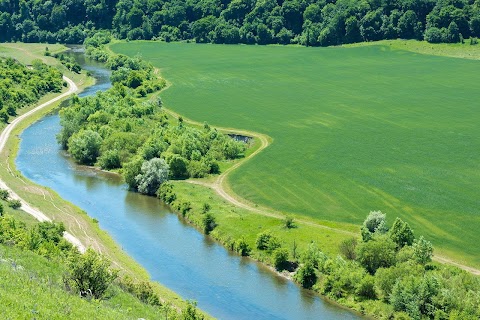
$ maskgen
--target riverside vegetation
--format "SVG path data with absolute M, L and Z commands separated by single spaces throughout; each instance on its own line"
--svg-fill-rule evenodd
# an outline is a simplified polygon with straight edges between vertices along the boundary
M 102 255 L 89 248 L 85 254 L 80 254 L 77 249 L 63 238 L 65 228 L 62 223 L 48 222 L 38 222 L 20 210 L 21 205 L 20 201 L 11 199 L 8 190 L 1 189 L 0 195 L 0 286 L 4 289 L 0 295 L 0 303 L 3 307 L 2 316 L 9 318 L 19 318 L 58 319 L 67 317 L 82 318 L 101 317 L 107 319 L 136 318 L 203 319 L 203 315 L 199 314 L 194 303 L 187 303 L 180 313 L 179 308 L 163 300 L 149 282 L 137 280 L 112 268 L 109 261 Z M 64 84 L 61 71 L 58 67 L 47 66 L 39 60 L 33 60 L 31 68 L 26 66 L 11 58 L 2 58 L 0 66 L 1 74 L 0 86 L 3 97 L 3 106 L 11 116 L 15 116 L 18 109 L 33 104 L 49 92 L 60 92 Z
M 187 118 L 205 121 L 215 126 L 254 131 L 271 137 L 272 144 L 226 177 L 223 186 L 247 201 L 280 213 L 297 215 L 301 219 L 315 219 L 333 222 L 341 229 L 351 230 L 351 224 L 361 225 L 365 213 L 374 208 L 406 221 L 435 245 L 437 254 L 476 268 L 480 266 L 478 195 L 476 186 L 480 184 L 480 171 L 473 169 L 478 167 L 479 134 L 478 125 L 480 114 L 475 112 L 480 95 L 476 85 L 480 80 L 477 69 L 480 47 L 460 44 L 429 44 L 425 42 L 396 40 L 358 45 L 354 47 L 308 48 L 289 46 L 235 46 L 148 42 L 143 41 L 111 44 L 110 48 L 115 52 L 131 56 L 140 55 L 162 71 L 162 76 L 174 84 L 162 93 L 163 105 Z M 434 56 L 438 50 L 441 54 L 471 58 L 462 59 Z M 407 52 L 410 48 L 430 55 Z
M 383 318 L 476 319 L 480 314 L 478 307 L 480 283 L 476 277 L 454 267 L 432 264 L 433 245 L 422 237 L 416 239 L 408 223 L 398 219 L 388 229 L 385 215 L 380 212 L 372 212 L 363 223 L 361 242 L 354 238 L 344 236 L 338 249 L 327 255 L 316 244 L 305 239 L 291 243 L 292 235 L 281 237 L 278 232 L 265 229 L 252 236 L 254 229 L 238 228 L 243 235 L 237 236 L 220 222 L 225 214 L 211 195 L 202 205 L 197 197 L 177 191 L 181 183 L 167 181 L 170 175 L 175 178 L 200 177 L 216 172 L 209 163 L 227 158 L 226 147 L 232 140 L 224 136 L 216 140 L 220 134 L 206 125 L 202 128 L 189 127 L 181 120 L 172 124 L 161 111 L 159 99 L 137 88 L 151 86 L 150 81 L 159 81 L 153 68 L 140 59 L 113 55 L 101 48 L 109 36 L 102 34 L 86 42 L 95 44 L 88 50 L 111 66 L 120 61 L 117 71 L 123 69 L 120 77 L 115 71 L 111 74 L 115 86 L 105 93 L 99 93 L 94 98 L 75 99 L 70 106 L 62 110 L 63 130 L 58 140 L 67 147 L 76 160 L 88 164 L 97 164 L 108 169 L 120 168 L 129 186 L 145 194 L 156 195 L 184 217 L 240 255 L 253 257 L 271 265 L 279 271 L 291 271 L 294 279 L 304 287 L 313 289 L 363 313 Z M 288 217 L 281 223 L 286 233 L 298 229 L 294 219 Z M 141 75 L 135 86 L 131 86 L 132 73 Z M 235 158 L 244 151 L 242 145 L 236 143 Z M 203 163 L 202 175 L 195 175 L 198 163 Z M 128 135 L 139 134 L 141 138 L 128 140 Z M 182 156 L 181 167 L 172 160 Z M 139 141 L 135 148 L 127 149 L 134 141 Z M 191 132 L 188 136 L 182 138 L 183 132 Z M 152 87 L 151 94 L 161 88 Z M 152 128 L 148 123 L 156 123 L 157 127 Z M 343 256 L 336 256 L 334 252 L 340 252 Z M 122 138 L 112 138 L 119 134 Z
M 292 43 L 310 46 L 324 46 L 355 42 L 402 38 L 407 39 L 425 39 L 431 42 L 459 42 L 471 37 L 471 44 L 477 43 L 476 37 L 480 37 L 480 7 L 478 1 L 456 0 L 439 0 L 391 1 L 387 2 L 342 0 L 336 1 L 314 0 L 268 0 L 264 1 L 244 0 L 180 0 L 166 1 L 158 0 L 60 1 L 44 3 L 32 0 L 20 1 L 1 1 L 0 6 L 0 28 L 5 31 L 0 35 L 0 41 L 82 43 L 85 38 L 99 29 L 109 29 L 119 38 L 132 40 L 141 39 L 159 39 L 170 41 L 193 39 L 197 42 L 263 44 L 275 43 L 286 44 Z

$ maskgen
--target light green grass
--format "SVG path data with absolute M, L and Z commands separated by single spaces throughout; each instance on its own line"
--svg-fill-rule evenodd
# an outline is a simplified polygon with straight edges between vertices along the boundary
M 131 295 L 124 292 L 116 286 L 112 286 L 106 294 L 113 296 L 105 300 L 96 300 L 88 301 L 75 294 L 68 294 L 63 287 L 62 277 L 64 269 L 58 262 L 49 260 L 30 252 L 24 252 L 0 244 L 0 305 L 2 306 L 1 319 L 137 319 L 141 318 L 148 319 L 164 319 L 164 310 L 144 304 Z
M 434 243 L 439 253 L 474 266 L 480 266 L 480 216 L 478 212 L 480 176 L 480 134 L 478 104 L 480 100 L 480 65 L 478 61 L 417 54 L 396 49 L 386 45 L 345 48 L 306 48 L 302 47 L 205 45 L 178 43 L 135 42 L 111 45 L 115 52 L 133 55 L 138 53 L 161 69 L 162 75 L 173 85 L 161 95 L 166 107 L 195 120 L 206 121 L 215 126 L 233 127 L 261 132 L 273 138 L 273 145 L 231 174 L 229 182 L 234 192 L 252 202 L 279 210 L 321 219 L 359 224 L 370 210 L 383 210 L 391 220 L 398 216 L 409 222 L 418 235 L 423 234 Z
M 222 198 L 214 191 L 206 187 L 176 180 L 174 187 L 178 202 L 190 202 L 192 208 L 188 215 L 188 219 L 198 226 L 202 226 L 202 208 L 205 203 L 211 206 L 210 213 L 214 215 L 217 226 L 211 234 L 215 238 L 224 244 L 238 239 L 244 238 L 253 250 L 251 254 L 255 259 L 269 263 L 267 255 L 263 252 L 256 250 L 255 243 L 258 234 L 267 231 L 278 237 L 283 247 L 288 248 L 290 255 L 290 259 L 294 259 L 292 250 L 294 240 L 297 246 L 297 255 L 305 251 L 313 240 L 323 252 L 333 257 L 339 253 L 338 245 L 341 241 L 352 238 L 352 234 L 342 232 L 326 227 L 303 224 L 291 229 L 285 229 L 283 219 L 263 216 L 235 206 Z M 346 230 L 353 232 L 357 231 L 355 226 L 349 225 Z M 343 227 L 332 223 L 325 223 L 333 228 Z

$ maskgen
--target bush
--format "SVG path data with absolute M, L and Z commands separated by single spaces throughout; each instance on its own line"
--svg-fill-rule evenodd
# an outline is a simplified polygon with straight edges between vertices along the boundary
M 8 206 L 14 209 L 19 209 L 21 207 L 21 203 L 20 200 L 16 200 L 17 199 L 13 200 L 9 200 L 8 202 Z
M 287 249 L 285 248 L 277 248 L 273 253 L 273 263 L 276 270 L 280 271 L 286 269 L 288 265 L 288 260 L 289 254 Z
M 0 189 L 0 199 L 5 200 L 7 200 L 9 197 L 9 191 L 5 189 Z
M 202 221 L 202 222 L 204 233 L 208 235 L 217 225 L 215 221 L 215 217 L 210 213 L 207 213 L 203 216 Z
M 394 242 L 389 238 L 385 236 L 376 236 L 370 241 L 362 243 L 358 246 L 357 251 L 357 260 L 370 274 L 374 274 L 378 268 L 384 267 L 385 268 L 392 266 L 395 262 L 395 258 L 396 246 Z
M 141 301 L 144 303 L 155 306 L 159 306 L 161 305 L 159 297 L 153 290 L 152 285 L 148 282 L 143 281 L 139 283 L 134 283 L 132 277 L 126 276 L 120 283 L 120 285 L 123 289 L 137 297 Z
M 286 216 L 284 220 L 284 227 L 287 229 L 296 228 L 296 223 L 295 225 L 293 217 L 289 216 Z
M 340 253 L 347 259 L 350 260 L 355 260 L 356 258 L 356 251 L 357 241 L 355 238 L 351 238 L 345 240 L 340 243 L 339 248 Z
M 310 288 L 315 284 L 317 280 L 317 276 L 315 272 L 315 268 L 311 262 L 307 262 L 298 269 L 295 275 L 295 280 L 302 285 L 302 287 L 306 288 Z
M 267 231 L 261 233 L 257 235 L 256 244 L 257 249 L 262 250 L 264 250 L 273 251 L 281 246 L 278 238 Z
M 94 164 L 96 160 L 100 153 L 100 149 L 102 141 L 101 137 L 98 133 L 91 130 L 84 130 L 74 133 L 68 140 L 68 149 L 70 153 L 76 161 L 82 164 L 90 165 Z
M 169 204 L 173 203 L 176 199 L 176 194 L 173 190 L 173 186 L 172 184 L 168 182 L 164 182 L 157 191 L 157 197 L 166 203 Z
M 64 279 L 66 285 L 73 287 L 82 297 L 92 296 L 98 299 L 102 297 L 109 286 L 117 277 L 117 271 L 110 270 L 110 262 L 98 253 L 89 248 L 84 254 L 73 254 L 67 262 L 67 273 Z
M 98 162 L 98 163 L 102 169 L 111 169 L 120 168 L 121 165 L 119 153 L 117 150 L 107 150 L 99 157 Z
M 248 256 L 250 253 L 251 249 L 250 247 L 244 238 L 239 238 L 241 239 L 236 240 L 234 244 L 234 250 L 238 253 L 243 256 Z
M 366 275 L 362 280 L 357 286 L 355 290 L 355 294 L 360 297 L 366 299 L 376 299 L 375 286 L 375 279 L 374 277 L 370 275 Z

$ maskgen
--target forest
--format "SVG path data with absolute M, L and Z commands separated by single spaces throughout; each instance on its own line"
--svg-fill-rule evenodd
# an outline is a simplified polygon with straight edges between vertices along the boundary
M 309 46 L 325 46 L 385 39 L 424 39 L 430 42 L 459 42 L 469 37 L 472 45 L 480 35 L 480 2 L 471 0 L 410 0 L 388 1 L 366 0 L 359 1 L 351 0 L 328 1 L 324 0 L 200 0 L 175 0 L 171 1 L 157 0 L 60 0 L 43 2 L 31 0 L 1 0 L 0 5 L 0 41 L 80 43 L 97 30 L 111 30 L 117 38 L 133 40 L 141 39 L 170 41 L 193 40 L 200 42 L 235 44 L 299 44 Z
M 55 68 L 46 65 L 39 60 L 34 61 L 31 67 L 26 66 L 11 58 L 0 58 L 0 86 L 0 121 L 7 123 L 9 118 L 17 114 L 17 109 L 37 102 L 40 97 L 50 92 L 60 92 L 63 86 L 62 73 Z

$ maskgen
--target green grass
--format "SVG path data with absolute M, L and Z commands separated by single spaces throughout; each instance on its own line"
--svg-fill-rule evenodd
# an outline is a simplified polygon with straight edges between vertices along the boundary
M 30 252 L 23 252 L 15 248 L 0 245 L 0 300 L 2 319 L 132 319 L 164 319 L 164 310 L 144 304 L 115 285 L 106 292 L 110 297 L 104 300 L 94 300 L 90 301 L 81 298 L 77 295 L 67 293 L 64 288 L 62 278 L 64 267 L 58 262 L 49 260 Z
M 201 226 L 203 215 L 202 208 L 205 203 L 211 206 L 210 213 L 214 215 L 217 226 L 210 235 L 224 244 L 238 239 L 244 238 L 253 250 L 251 254 L 255 259 L 269 263 L 269 259 L 265 253 L 256 249 L 255 242 L 258 234 L 265 231 L 269 231 L 280 239 L 281 245 L 289 250 L 290 259 L 294 259 L 292 254 L 294 240 L 297 246 L 297 254 L 305 251 L 313 240 L 325 254 L 332 256 L 338 255 L 338 244 L 342 241 L 352 237 L 352 234 L 341 232 L 327 228 L 304 224 L 290 229 L 285 229 L 283 219 L 263 216 L 235 206 L 220 197 L 216 192 L 209 188 L 181 181 L 175 181 L 174 188 L 178 203 L 191 202 L 191 209 L 186 217 L 197 226 Z M 351 232 L 356 232 L 356 226 L 351 225 L 346 228 Z M 329 227 L 335 228 L 344 227 L 335 224 L 329 224 Z
M 231 174 L 229 183 L 234 192 L 252 202 L 271 207 L 277 210 L 327 220 L 360 224 L 370 210 L 383 210 L 391 220 L 398 216 L 409 222 L 418 235 L 423 234 L 435 244 L 438 253 L 480 267 L 480 245 L 478 202 L 480 133 L 478 108 L 480 75 L 478 61 L 417 54 L 396 49 L 402 45 L 363 46 L 348 48 L 306 48 L 302 47 L 202 45 L 180 43 L 134 42 L 111 45 L 115 52 L 133 55 L 138 53 L 161 69 L 162 75 L 173 85 L 161 95 L 166 107 L 195 120 L 208 122 L 213 125 L 251 130 L 267 134 L 273 138 L 272 146 Z

